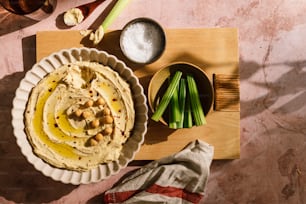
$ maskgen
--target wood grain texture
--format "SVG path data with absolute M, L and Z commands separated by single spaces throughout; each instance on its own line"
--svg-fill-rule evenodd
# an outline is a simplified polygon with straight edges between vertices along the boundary
M 112 31 L 106 33 L 102 41 L 96 48 L 107 52 L 116 56 L 127 64 L 134 72 L 139 79 L 147 95 L 147 87 L 152 76 L 156 71 L 170 63 L 177 62 L 187 62 L 192 63 L 202 68 L 208 75 L 212 82 L 213 74 L 234 74 L 239 75 L 238 29 L 234 28 L 204 28 L 202 29 L 165 29 L 166 33 L 167 43 L 165 52 L 160 59 L 153 63 L 145 66 L 132 63 L 125 58 L 122 53 L 119 46 L 120 30 Z M 136 155 L 135 160 L 154 160 L 179 151 L 191 141 L 198 139 L 205 141 L 215 147 L 214 159 L 234 159 L 240 157 L 240 111 L 216 111 L 212 109 L 207 116 L 207 125 L 188 129 L 172 130 L 159 123 L 149 120 L 148 125 L 148 131 L 140 152 Z M 37 60 L 63 48 L 80 47 L 84 46 L 89 47 L 93 47 L 88 38 L 81 35 L 79 31 L 72 31 L 42 31 L 37 33 Z M 149 117 L 153 114 L 149 111 Z
M 239 88 L 240 90 L 239 75 L 237 74 L 214 74 L 213 81 L 214 91 L 215 95 L 214 104 L 214 110 L 219 111 L 239 111 L 240 109 L 240 93 Z

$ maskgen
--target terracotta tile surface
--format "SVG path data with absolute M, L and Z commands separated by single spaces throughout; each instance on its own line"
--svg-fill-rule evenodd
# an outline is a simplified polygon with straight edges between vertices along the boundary
M 222 203 L 226 204 L 235 203 L 268 203 L 273 204 L 286 203 L 294 203 L 301 204 L 306 203 L 306 164 L 305 160 L 306 144 L 306 90 L 306 56 L 305 47 L 306 25 L 306 2 L 302 0 L 283 1 L 275 0 L 264 1 L 254 0 L 233 0 L 229 1 L 201 0 L 133 0 L 111 26 L 111 29 L 120 29 L 130 20 L 137 17 L 144 16 L 153 18 L 168 28 L 238 27 L 239 31 L 240 69 L 241 153 L 241 158 L 236 160 L 222 161 L 214 161 L 211 167 L 211 173 L 203 203 L 208 204 Z M 60 30 L 65 29 L 61 23 L 62 13 L 69 8 L 74 7 L 88 1 L 77 0 L 73 1 L 64 0 L 58 2 L 55 10 L 49 17 L 37 22 L 24 17 L 11 14 L 0 7 L 0 154 L 0 203 L 101 203 L 102 198 L 101 194 L 120 178 L 125 173 L 136 167 L 130 167 L 107 180 L 93 184 L 76 186 L 63 184 L 46 177 L 34 169 L 32 165 L 27 162 L 16 143 L 11 122 L 11 116 L 10 112 L 15 91 L 18 86 L 19 82 L 35 61 L 35 32 L 41 30 Z M 86 29 L 90 27 L 95 28 L 103 19 L 103 11 L 112 1 L 106 0 L 86 21 L 71 29 Z

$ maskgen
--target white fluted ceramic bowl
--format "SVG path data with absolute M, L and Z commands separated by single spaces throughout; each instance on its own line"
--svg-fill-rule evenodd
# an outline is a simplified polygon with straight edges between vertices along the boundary
M 17 142 L 22 152 L 29 162 L 34 165 L 34 167 L 45 175 L 55 180 L 76 185 L 97 182 L 110 176 L 116 173 L 121 169 L 127 166 L 130 161 L 132 161 L 135 155 L 139 150 L 144 140 L 144 136 L 147 130 L 148 109 L 146 103 L 146 98 L 142 87 L 137 77 L 133 74 L 132 70 L 114 56 L 107 53 L 106 52 L 91 48 L 70 48 L 54 53 L 34 65 L 32 69 L 27 72 L 25 76 L 21 81 L 19 87 L 16 91 L 15 97 L 13 101 L 12 118 L 12 124 Z M 24 117 L 24 113 L 31 90 L 42 79 L 49 73 L 63 65 L 71 62 L 80 61 L 92 61 L 101 63 L 109 66 L 119 73 L 121 77 L 127 81 L 130 84 L 133 96 L 136 117 L 133 131 L 123 148 L 122 153 L 118 161 L 101 164 L 98 167 L 85 172 L 80 172 L 56 168 L 50 165 L 35 155 L 25 133 Z

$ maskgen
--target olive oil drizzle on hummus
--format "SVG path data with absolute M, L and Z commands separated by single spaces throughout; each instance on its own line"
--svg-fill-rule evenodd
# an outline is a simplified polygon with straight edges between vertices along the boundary
M 74 62 L 76 63 L 64 65 L 49 74 L 34 87 L 31 93 L 25 114 L 25 125 L 27 136 L 32 146 L 35 153 L 44 160 L 54 166 L 61 168 L 66 168 L 71 170 L 84 171 L 88 170 L 102 163 L 119 159 L 122 146 L 130 135 L 134 122 L 135 116 L 133 102 L 130 87 L 118 74 L 109 67 L 93 62 Z M 109 109 L 114 122 L 108 123 L 103 122 L 104 115 L 102 113 L 105 108 Z M 92 105 L 89 108 L 84 105 L 88 101 L 96 101 L 101 98 L 106 101 L 105 105 Z M 85 111 L 89 113 L 89 118 L 84 118 L 75 116 L 75 110 Z M 89 141 L 93 139 L 99 133 L 99 140 L 95 146 L 91 146 Z M 99 121 L 97 127 L 92 125 L 94 120 Z M 111 131 L 111 133 L 105 133 Z
M 43 115 L 44 111 L 45 103 L 50 96 L 50 95 L 54 92 L 49 90 L 54 90 L 60 80 L 55 77 L 50 77 L 46 82 L 49 86 L 45 88 L 48 91 L 44 90 L 42 91 L 38 98 L 36 106 L 36 109 L 34 113 L 33 120 L 34 124 L 33 125 L 35 132 L 40 138 L 43 143 L 48 147 L 53 150 L 58 154 L 60 154 L 64 156 L 65 157 L 73 159 L 78 159 L 78 157 L 74 154 L 73 153 L 73 148 L 63 143 L 55 143 L 51 141 L 47 134 L 44 133 L 43 128 L 44 123 L 42 123 L 43 119 Z M 53 135 L 57 137 L 62 140 L 68 139 L 68 137 L 63 134 L 63 133 L 59 131 L 59 129 L 54 126 L 55 122 L 53 121 L 53 117 L 49 117 L 47 118 L 51 120 L 47 124 Z

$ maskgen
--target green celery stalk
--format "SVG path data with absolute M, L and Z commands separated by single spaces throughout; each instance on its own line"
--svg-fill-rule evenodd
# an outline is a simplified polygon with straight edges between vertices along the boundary
M 169 110 L 169 122 L 168 124 L 169 128 L 173 129 L 177 129 L 177 123 L 175 119 L 175 115 L 174 117 L 175 114 L 172 107 L 174 102 L 173 101 L 173 97 L 172 97 L 170 102 L 170 106 L 171 106 Z
M 192 75 L 188 73 L 187 77 L 187 81 L 190 98 L 191 106 L 195 124 L 197 126 L 203 125 L 207 123 L 206 120 L 202 107 L 196 83 Z
M 179 97 L 178 95 L 179 103 L 180 115 L 180 119 L 177 123 L 177 128 L 183 128 L 184 119 L 185 115 L 185 111 L 186 95 L 186 79 L 182 78 L 181 78 L 179 86 Z
M 186 96 L 185 109 L 184 114 L 184 118 L 183 127 L 186 128 L 191 128 L 193 126 L 192 115 L 190 101 L 190 97 L 188 93 Z
M 151 117 L 151 119 L 157 122 L 162 116 L 167 107 L 168 106 L 173 95 L 178 86 L 182 73 L 181 71 L 177 71 L 172 78 L 170 83 L 163 96 L 155 111 Z
M 177 87 L 174 91 L 172 98 L 171 96 L 169 111 L 170 112 L 169 119 L 169 127 L 173 129 L 177 129 L 177 123 L 180 119 L 180 111 L 179 102 L 178 93 L 178 89 Z M 179 87 L 179 84 L 176 86 Z
M 101 25 L 103 27 L 104 31 L 105 32 L 108 28 L 110 25 L 120 13 L 123 9 L 128 3 L 131 0 L 118 0 L 110 12 L 106 17 Z
M 95 31 L 90 34 L 90 38 L 88 39 L 92 40 L 95 45 L 99 44 L 102 40 L 106 31 L 113 21 L 115 20 L 122 10 L 123 10 L 130 0 L 118 0 L 110 12 L 106 17 L 103 22 Z

